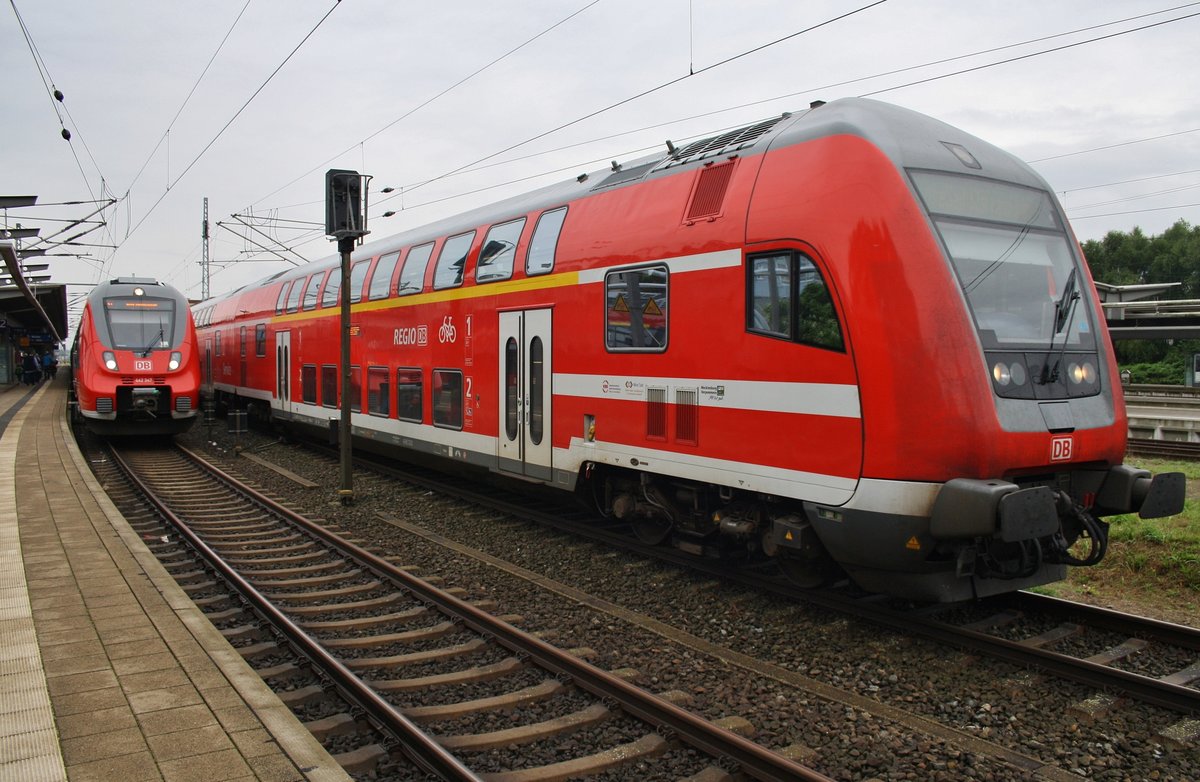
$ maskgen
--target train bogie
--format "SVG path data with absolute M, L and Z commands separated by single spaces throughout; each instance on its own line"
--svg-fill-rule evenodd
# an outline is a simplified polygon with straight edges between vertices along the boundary
M 700 553 L 740 551 L 753 558 L 774 557 L 796 580 L 815 584 L 841 568 L 865 588 L 921 599 L 955 600 L 1045 583 L 1099 557 L 1070 553 L 1080 538 L 1103 556 L 1103 515 L 1134 510 L 1165 515 L 1183 502 L 1181 482 L 1123 468 L 1125 421 L 1115 363 L 1086 268 L 1058 206 L 1045 184 L 1025 164 L 971 136 L 929 118 L 872 101 L 845 100 L 767 121 L 360 247 L 352 259 L 351 384 L 353 434 L 373 448 L 428 456 L 587 495 L 649 542 L 669 542 Z M 326 429 L 340 406 L 339 270 L 335 259 L 292 270 L 197 307 L 207 392 L 289 424 Z

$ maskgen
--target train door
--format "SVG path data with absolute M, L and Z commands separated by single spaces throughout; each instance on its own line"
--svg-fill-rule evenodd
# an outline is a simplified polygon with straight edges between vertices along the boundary
M 500 420 L 497 456 L 500 470 L 545 481 L 552 480 L 551 405 L 551 309 L 534 310 L 500 313 L 499 348 Z
M 276 397 L 281 411 L 291 413 L 292 409 L 290 394 L 290 379 L 292 375 L 290 368 L 290 331 L 282 330 L 275 333 L 276 349 Z

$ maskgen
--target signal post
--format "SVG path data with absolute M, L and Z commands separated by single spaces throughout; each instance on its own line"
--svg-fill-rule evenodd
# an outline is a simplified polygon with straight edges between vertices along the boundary
M 369 179 L 352 170 L 329 169 L 326 173 L 326 235 L 337 241 L 340 258 L 341 399 L 338 433 L 341 479 L 338 494 L 343 505 L 353 504 L 350 389 L 351 373 L 351 297 L 350 293 L 351 255 L 355 245 L 367 233 L 363 210 L 363 179 Z

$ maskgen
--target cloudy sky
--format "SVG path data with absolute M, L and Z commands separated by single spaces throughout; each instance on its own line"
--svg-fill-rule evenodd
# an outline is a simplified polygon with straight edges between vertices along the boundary
M 372 175 L 372 239 L 655 149 L 808 105 L 811 100 L 868 94 L 952 123 L 1029 161 L 1060 195 L 1081 241 L 1136 226 L 1155 234 L 1181 218 L 1200 223 L 1200 46 L 1200 3 L 1078 0 L 805 0 L 555 0 L 416 2 L 401 0 L 160 0 L 11 0 L 0 5 L 0 71 L 4 98 L 0 128 L 0 195 L 38 195 L 42 204 L 117 198 L 102 214 L 107 224 L 52 252 L 85 252 L 88 258 L 50 257 L 53 282 L 76 283 L 71 297 L 86 294 L 86 285 L 118 274 L 157 276 L 199 298 L 202 200 L 209 198 L 214 295 L 285 268 L 332 252 L 319 224 L 323 219 L 323 176 L 327 167 L 352 168 Z M 79 203 L 0 212 L 0 219 L 68 239 L 95 224 L 67 227 L 94 209 Z

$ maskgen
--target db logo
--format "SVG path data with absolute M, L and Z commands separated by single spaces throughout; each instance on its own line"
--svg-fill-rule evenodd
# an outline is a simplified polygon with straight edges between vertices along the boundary
M 1050 461 L 1069 461 L 1073 455 L 1073 438 L 1069 436 L 1061 436 L 1052 438 Z
M 152 371 L 152 361 L 135 360 L 135 371 Z

